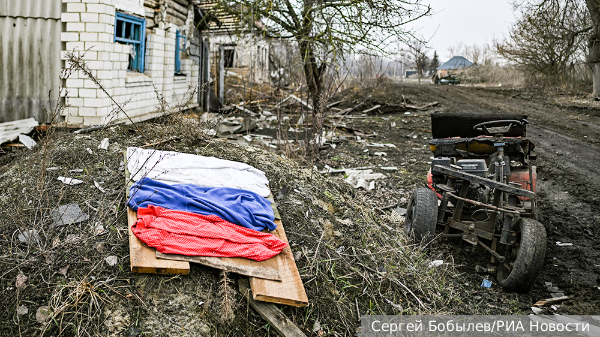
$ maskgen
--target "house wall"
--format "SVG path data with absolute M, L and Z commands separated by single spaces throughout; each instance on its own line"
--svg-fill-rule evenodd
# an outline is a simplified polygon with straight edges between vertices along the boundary
M 63 8 L 61 19 L 65 24 L 65 29 L 61 35 L 61 40 L 64 44 L 62 57 L 65 61 L 65 68 L 69 67 L 67 53 L 73 51 L 82 53 L 91 72 L 99 81 L 114 101 L 81 71 L 74 72 L 68 78 L 64 78 L 64 84 L 69 92 L 64 118 L 68 124 L 85 125 L 101 124 L 128 119 L 126 115 L 118 110 L 115 102 L 121 105 L 129 117 L 134 120 L 140 120 L 156 117 L 158 103 L 157 92 L 162 96 L 167 104 L 172 107 L 184 101 L 192 102 L 189 107 L 197 106 L 197 96 L 189 97 L 198 83 L 199 66 L 196 61 L 189 59 L 181 59 L 182 71 L 188 76 L 174 76 L 176 30 L 181 28 L 172 23 L 164 22 L 153 22 L 154 26 L 146 31 L 145 60 L 145 70 L 143 74 L 128 71 L 129 46 L 114 42 L 115 13 L 123 3 L 127 3 L 126 10 L 131 3 L 123 0 L 61 0 L 67 4 Z M 138 3 L 142 1 L 131 0 Z

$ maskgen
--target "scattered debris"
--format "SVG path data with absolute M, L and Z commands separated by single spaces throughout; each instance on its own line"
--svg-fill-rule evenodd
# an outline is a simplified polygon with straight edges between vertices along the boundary
M 253 308 L 270 324 L 270 326 L 282 336 L 287 337 L 307 337 L 275 304 L 258 301 L 253 299 L 252 293 L 248 280 L 240 278 L 238 281 L 239 289 L 242 294 Z
M 483 279 L 482 284 L 481 282 L 481 287 L 487 288 L 491 288 L 492 284 L 492 281 L 491 281 L 487 279 Z
M 376 156 L 387 156 L 387 153 L 383 152 L 374 152 L 373 154 Z
M 82 169 L 73 169 L 68 171 L 71 173 L 81 173 L 85 171 Z
M 48 306 L 42 306 L 37 309 L 36 315 L 36 319 L 39 323 L 44 324 L 46 323 L 50 316 L 50 311 Z
M 364 110 L 363 109 L 363 113 L 367 113 L 377 109 L 381 107 L 381 105 L 379 104 L 376 105 L 368 109 Z
M 35 127 L 39 126 L 39 124 L 34 118 L 25 119 L 9 122 L 4 123 L 0 123 L 0 144 L 9 141 L 13 141 L 17 139 L 21 134 L 27 134 L 34 130 Z
M 567 246 L 573 246 L 573 243 L 563 243 L 559 241 L 557 241 L 556 244 L 558 246 L 562 246 L 560 247 Z
M 114 266 L 118 264 L 118 257 L 113 255 L 112 255 L 105 258 L 105 262 L 106 262 L 108 266 Z
M 435 261 L 431 261 L 428 265 L 430 268 L 435 267 L 437 267 L 443 265 L 443 260 L 433 260 Z M 491 286 L 491 281 L 490 284 Z
M 106 191 L 102 188 L 98 182 L 94 181 L 94 186 L 103 193 L 106 193 Z
M 559 303 L 566 300 L 570 298 L 569 296 L 562 296 L 564 297 L 559 297 L 546 299 L 538 301 L 533 305 L 535 306 L 543 306 L 552 304 Z
M 19 273 L 16 278 L 15 285 L 18 290 L 22 290 L 26 288 L 26 283 L 28 279 L 28 277 L 24 275 L 22 271 L 19 271 Z
M 238 117 L 240 118 L 231 117 L 221 123 L 218 128 L 217 133 L 218 135 L 235 134 L 249 132 L 257 128 L 257 124 L 255 120 L 248 117 L 246 118 Z
M 19 142 L 21 143 L 30 150 L 34 148 L 37 144 L 32 138 L 28 136 L 23 134 L 19 134 Z
M 292 94 L 293 95 L 290 95 L 277 104 L 277 108 L 278 107 L 289 105 L 290 104 L 282 104 L 291 99 L 296 101 L 300 103 L 306 107 L 310 109 L 312 109 L 312 106 L 303 101 L 299 98 L 296 96 Z
M 348 183 L 353 187 L 357 189 L 361 187 L 366 190 L 370 190 L 374 189 L 374 181 L 370 180 L 385 178 L 385 175 L 380 173 L 371 173 L 374 171 L 370 169 L 368 170 L 351 170 L 347 169 L 345 173 L 349 176 L 344 180 Z M 367 182 L 369 181 L 371 181 L 368 185 Z
M 72 204 L 62 205 L 52 210 L 51 214 L 53 219 L 53 226 L 60 226 L 72 224 L 81 222 L 86 220 L 90 217 L 87 213 L 83 213 L 78 204 L 74 203 Z
M 68 270 L 70 266 L 69 264 L 68 264 L 64 266 L 60 268 L 59 267 L 58 273 L 66 277 L 67 275 Z
M 407 210 L 408 209 L 399 207 L 394 210 L 400 215 L 403 216 L 407 215 L 406 214 Z
M 20 315 L 25 315 L 29 313 L 27 312 L 29 312 L 27 307 L 23 305 L 22 305 L 17 308 L 17 314 Z
M 104 138 L 101 142 L 98 147 L 98 149 L 108 150 L 109 144 L 109 138 Z
M 398 168 L 396 166 L 392 166 L 390 167 L 379 167 L 380 170 L 389 171 L 398 171 Z
M 86 148 L 86 150 L 88 153 L 93 155 L 93 151 L 89 148 Z
M 41 237 L 39 235 L 37 230 L 33 229 L 30 230 L 22 231 L 21 230 L 19 235 L 18 236 L 19 241 L 24 242 L 33 243 L 35 238 L 36 243 L 41 241 Z
M 394 308 L 400 311 L 401 312 L 403 311 L 403 307 L 400 305 L 393 302 L 386 298 L 384 298 L 388 304 L 392 306 Z
M 60 176 L 57 179 L 65 184 L 70 185 L 77 185 L 83 183 L 83 181 L 78 179 L 66 177 Z
M 531 307 L 532 312 L 537 315 L 542 313 L 543 311 L 543 309 L 536 307 Z

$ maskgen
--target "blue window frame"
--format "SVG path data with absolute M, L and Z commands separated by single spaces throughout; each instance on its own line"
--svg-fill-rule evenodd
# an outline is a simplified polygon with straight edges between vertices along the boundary
M 176 32 L 176 36 L 175 57 L 175 73 L 180 73 L 181 71 L 181 62 L 180 52 L 185 49 L 185 45 L 186 45 L 187 41 L 187 37 L 181 34 L 179 30 L 177 30 Z M 181 47 L 181 41 L 183 41 L 183 45 L 184 47 Z
M 116 42 L 126 44 L 132 46 L 132 52 L 129 57 L 129 63 L 128 70 L 133 71 L 144 72 L 145 37 L 146 21 L 140 18 L 122 13 L 116 11 L 116 16 L 114 40 Z

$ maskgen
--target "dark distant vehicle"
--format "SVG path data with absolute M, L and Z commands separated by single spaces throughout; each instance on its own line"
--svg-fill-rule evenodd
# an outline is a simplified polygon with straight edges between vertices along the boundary
M 447 76 L 440 78 L 436 84 L 460 84 L 460 79 L 455 75 L 447 75 Z

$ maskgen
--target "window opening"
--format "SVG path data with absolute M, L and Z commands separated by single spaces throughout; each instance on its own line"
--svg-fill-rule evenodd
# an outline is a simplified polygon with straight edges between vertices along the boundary
M 120 43 L 125 44 L 130 46 L 129 61 L 128 70 L 133 71 L 144 72 L 145 37 L 145 32 L 146 24 L 145 20 L 137 17 L 125 14 L 120 12 L 116 12 L 115 33 L 114 41 Z

